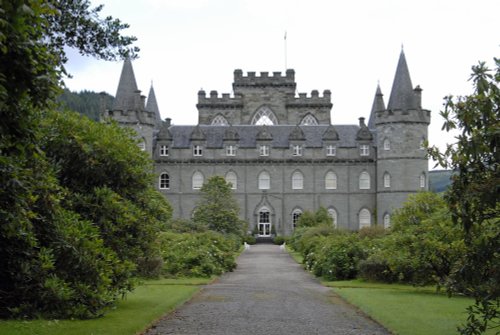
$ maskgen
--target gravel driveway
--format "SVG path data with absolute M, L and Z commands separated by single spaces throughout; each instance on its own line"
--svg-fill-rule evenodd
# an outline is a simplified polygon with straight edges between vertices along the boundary
M 238 267 L 234 272 L 225 274 L 215 283 L 207 286 L 189 302 L 157 323 L 145 334 L 225 334 L 232 335 L 285 334 L 289 335 L 320 334 L 390 334 L 387 330 L 364 316 L 358 311 L 338 298 L 330 289 L 322 286 L 310 274 L 306 272 L 284 251 L 277 246 L 268 244 L 253 245 L 238 258 Z

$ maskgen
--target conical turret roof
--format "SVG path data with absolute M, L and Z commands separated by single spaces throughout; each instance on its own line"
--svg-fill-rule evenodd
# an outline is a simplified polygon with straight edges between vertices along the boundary
M 383 99 L 383 95 L 381 91 L 380 85 L 377 85 L 377 87 L 373 103 L 372 108 L 369 119 L 368 126 L 369 129 L 374 129 L 375 127 L 376 112 L 385 110 L 385 104 Z
M 128 57 L 124 62 L 116 95 L 113 106 L 113 109 L 118 110 L 133 110 L 135 106 L 135 96 L 138 90 L 134 73 L 131 61 Z
M 151 85 L 147 100 L 146 110 L 150 112 L 154 112 L 156 120 L 156 124 L 158 128 L 160 128 L 162 122 L 161 117 L 156 98 L 154 89 L 152 83 Z
M 402 109 L 400 110 L 416 109 L 417 105 L 415 96 L 404 52 L 402 49 L 401 52 L 392 88 L 387 109 L 393 110 Z

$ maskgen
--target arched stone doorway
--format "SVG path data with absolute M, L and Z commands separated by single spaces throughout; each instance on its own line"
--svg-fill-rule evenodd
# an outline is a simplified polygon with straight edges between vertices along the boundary
M 271 229 L 272 225 L 271 214 L 270 210 L 266 207 L 261 207 L 259 210 L 257 220 L 258 218 L 257 226 L 257 230 L 259 237 L 271 237 Z

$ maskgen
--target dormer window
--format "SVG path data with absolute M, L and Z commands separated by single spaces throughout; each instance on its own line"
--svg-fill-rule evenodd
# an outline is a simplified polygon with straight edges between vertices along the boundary
M 303 149 L 301 145 L 292 145 L 292 155 L 295 156 L 302 156 L 303 152 Z
M 270 149 L 268 145 L 260 145 L 259 150 L 259 155 L 262 156 L 269 156 Z
M 359 148 L 360 152 L 360 156 L 369 156 L 369 145 L 365 144 L 361 145 L 360 146 Z
M 226 148 L 226 156 L 234 156 L 236 155 L 236 151 L 237 149 L 235 145 L 227 145 Z
M 169 147 L 166 145 L 161 145 L 160 148 L 160 153 L 159 151 L 160 156 L 168 156 L 169 154 Z
M 202 156 L 203 154 L 203 147 L 200 145 L 194 145 L 193 148 L 193 156 Z
M 327 145 L 326 148 L 326 156 L 336 156 L 336 146 L 334 145 Z

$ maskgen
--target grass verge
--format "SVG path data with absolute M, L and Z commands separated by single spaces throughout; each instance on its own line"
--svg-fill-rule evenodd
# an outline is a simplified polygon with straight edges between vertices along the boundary
M 466 307 L 473 303 L 473 299 L 458 296 L 450 297 L 443 293 L 439 293 L 432 287 L 414 287 L 409 285 L 393 284 L 369 283 L 356 280 L 351 281 L 323 282 L 326 286 L 333 287 L 334 291 L 395 334 L 404 335 L 440 335 L 457 334 L 457 327 L 466 321 Z M 493 334 L 492 331 L 485 334 Z
M 187 278 L 183 279 L 170 279 L 146 280 L 123 300 L 119 301 L 116 308 L 108 312 L 104 317 L 90 320 L 31 320 L 27 321 L 5 320 L 0 320 L 0 334 L 11 335 L 105 335 L 130 335 L 139 333 L 146 329 L 150 324 L 189 299 L 200 289 L 200 285 L 209 283 L 213 279 L 195 278 Z

